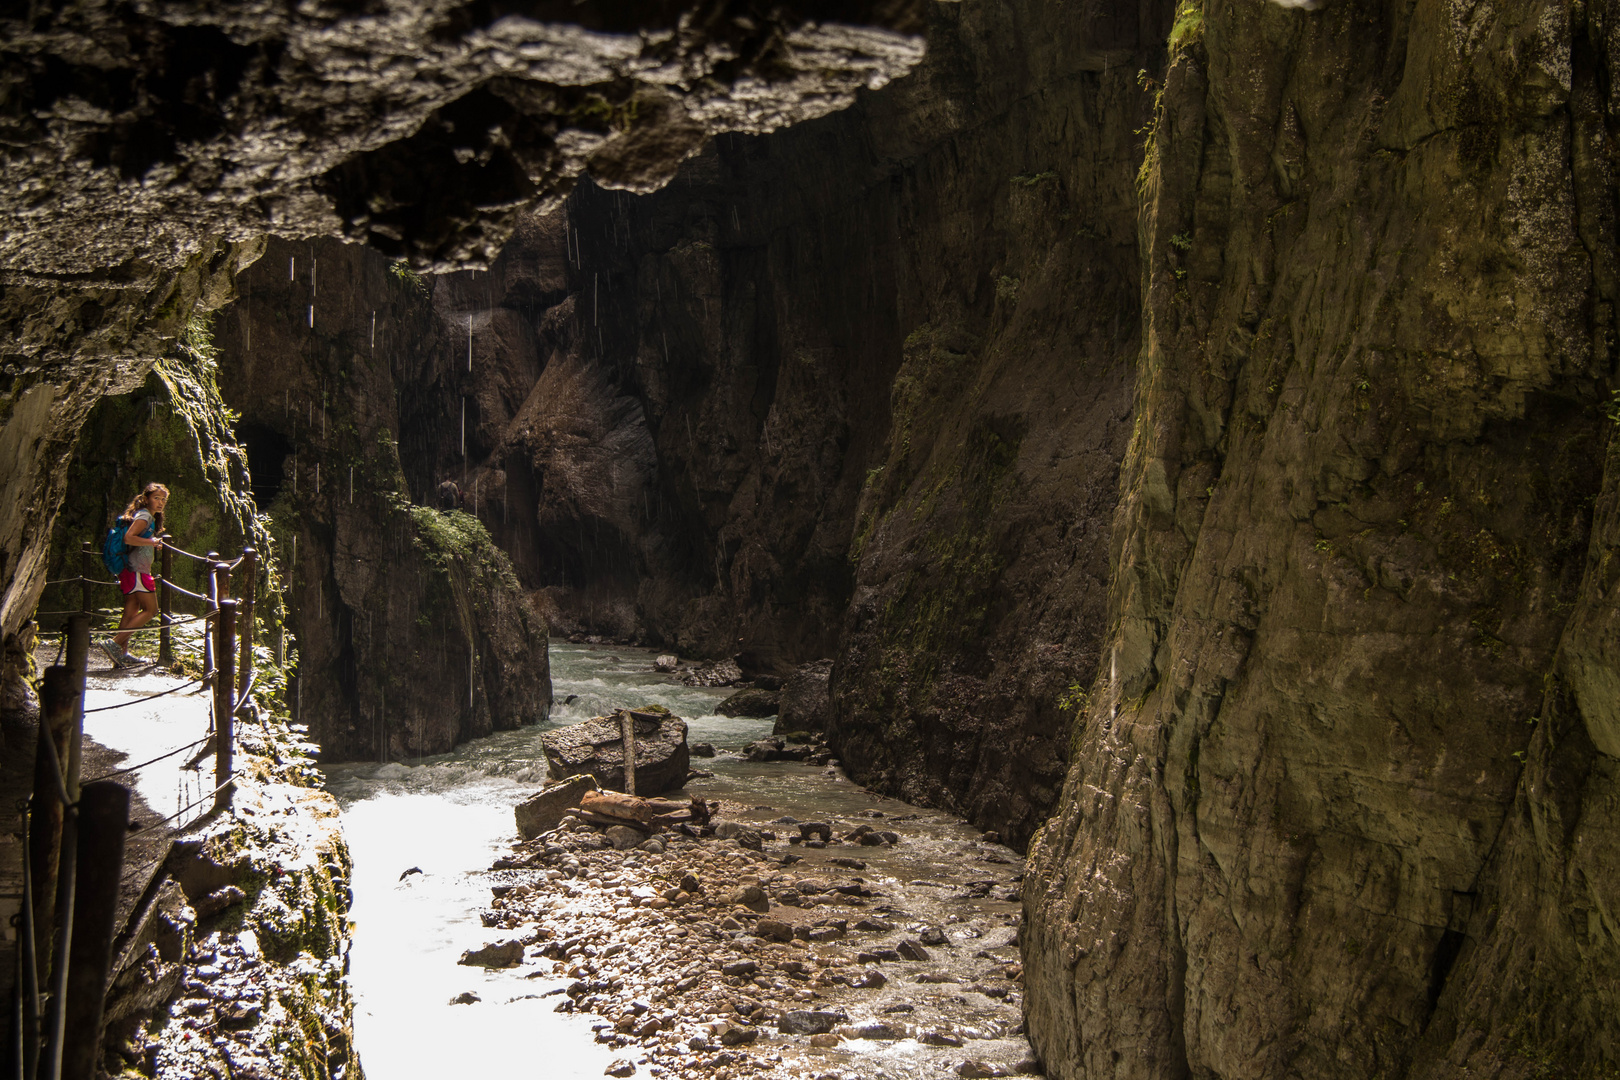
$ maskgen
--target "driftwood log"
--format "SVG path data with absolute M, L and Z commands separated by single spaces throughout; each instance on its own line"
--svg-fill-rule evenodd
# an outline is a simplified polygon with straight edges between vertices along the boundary
M 588 813 L 612 818 L 642 826 L 650 824 L 655 811 L 646 799 L 611 791 L 587 791 L 580 796 L 580 809 Z

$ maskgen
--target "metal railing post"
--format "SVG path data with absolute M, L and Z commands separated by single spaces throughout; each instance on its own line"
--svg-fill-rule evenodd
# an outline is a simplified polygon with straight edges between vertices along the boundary
M 255 637 L 255 605 L 257 554 L 256 549 L 250 546 L 243 549 L 242 565 L 243 575 L 241 586 L 240 624 L 238 628 L 238 647 L 240 658 L 237 687 L 245 690 L 249 684 L 253 668 L 253 649 Z
M 234 714 L 233 671 L 235 622 L 237 601 L 225 599 L 220 601 L 216 632 L 216 655 L 218 659 L 214 691 L 216 734 L 216 781 L 215 810 L 228 810 L 231 804 L 234 742 Z
M 171 550 L 168 544 L 169 536 L 166 532 L 159 537 L 163 545 L 160 549 L 160 577 L 158 583 L 159 615 L 161 627 L 159 634 L 159 666 L 172 667 L 173 660 L 172 641 L 170 625 L 172 610 L 172 594 L 169 588 L 169 581 L 172 570 L 172 559 Z

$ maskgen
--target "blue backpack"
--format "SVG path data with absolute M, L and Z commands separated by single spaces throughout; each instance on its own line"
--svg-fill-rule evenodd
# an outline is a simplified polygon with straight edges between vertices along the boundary
M 107 533 L 102 546 L 102 557 L 104 566 L 115 578 L 128 568 L 128 555 L 129 549 L 125 536 L 130 523 L 127 519 L 120 519 Z

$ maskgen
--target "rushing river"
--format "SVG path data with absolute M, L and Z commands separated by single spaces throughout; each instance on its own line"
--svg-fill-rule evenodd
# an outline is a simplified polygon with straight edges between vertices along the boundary
M 694 767 L 714 770 L 714 777 L 692 783 L 693 792 L 756 808 L 760 823 L 782 813 L 803 819 L 851 818 L 878 800 L 834 771 L 787 763 L 753 764 L 725 752 L 769 734 L 771 721 L 722 718 L 713 709 L 731 691 L 688 687 L 652 670 L 652 654 L 645 650 L 554 644 L 550 651 L 555 704 L 549 724 L 487 737 L 412 765 L 339 764 L 327 769 L 328 786 L 343 806 L 345 832 L 354 857 L 354 931 L 350 977 L 356 999 L 355 1040 L 368 1080 L 414 1080 L 454 1075 L 565 1078 L 599 1077 L 617 1054 L 593 1040 L 590 1016 L 554 1012 L 556 998 L 542 996 L 569 980 L 526 976 L 523 968 L 490 971 L 458 965 L 461 952 L 491 940 L 478 915 L 490 903 L 486 870 L 516 837 L 512 806 L 544 781 L 546 768 L 539 742 L 542 732 L 625 707 L 656 703 L 689 720 L 689 741 L 713 743 L 722 753 L 712 761 L 693 759 Z M 945 816 L 925 813 L 910 826 L 927 830 L 926 842 L 886 853 L 884 873 L 906 880 L 941 877 L 940 863 L 964 862 L 983 848 L 972 829 Z M 989 901 L 966 908 L 944 897 L 920 916 L 957 923 L 973 938 L 1005 921 L 1012 904 Z M 476 1004 L 452 1004 L 452 999 L 469 991 L 479 996 Z M 911 808 L 886 800 L 890 814 Z

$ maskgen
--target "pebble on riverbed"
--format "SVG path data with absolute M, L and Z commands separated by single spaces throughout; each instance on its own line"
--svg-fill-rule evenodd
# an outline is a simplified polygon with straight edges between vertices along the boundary
M 557 1011 L 592 1014 L 597 1042 L 635 1052 L 610 1066 L 608 1074 L 729 1080 L 748 1075 L 820 1077 L 839 1065 L 878 1078 L 888 1066 L 847 1050 L 850 1040 L 917 1040 L 908 1068 L 930 1060 L 937 1075 L 987 1064 L 999 1076 L 1032 1071 L 1019 1008 L 1022 972 L 1016 961 L 1014 895 L 1022 860 L 1002 847 L 985 853 L 1000 874 L 984 889 L 988 871 L 963 865 L 959 875 L 977 880 L 907 882 L 868 870 L 866 862 L 838 854 L 864 844 L 863 854 L 913 842 L 907 834 L 816 821 L 782 833 L 734 817 L 745 808 L 718 803 L 719 819 L 707 830 L 664 831 L 635 845 L 568 814 L 556 828 L 522 843 L 497 862 L 484 924 L 519 936 L 498 944 L 527 943 L 523 962 L 538 966 L 530 975 L 570 980 L 557 990 Z M 943 898 L 961 906 L 943 925 L 916 921 L 906 911 Z

